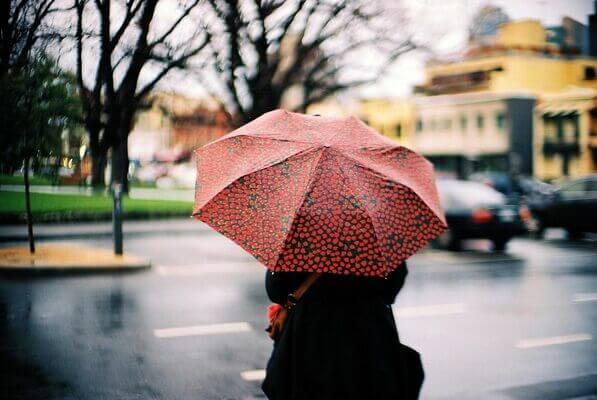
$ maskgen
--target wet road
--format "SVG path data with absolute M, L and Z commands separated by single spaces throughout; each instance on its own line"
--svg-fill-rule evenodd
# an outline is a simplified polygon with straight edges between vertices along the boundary
M 128 237 L 124 250 L 152 258 L 154 269 L 133 274 L 56 277 L 0 277 L 0 399 L 262 399 L 259 383 L 272 346 L 264 331 L 267 301 L 263 287 L 264 269 L 234 245 L 213 232 L 187 232 Z M 421 399 L 588 399 L 597 394 L 597 265 L 595 248 L 585 242 L 518 240 L 513 241 L 506 256 L 473 251 L 457 255 L 431 249 L 410 261 L 408 280 L 394 307 L 401 340 L 421 352 L 427 376 Z M 109 249 L 111 243 L 106 239 L 86 241 Z

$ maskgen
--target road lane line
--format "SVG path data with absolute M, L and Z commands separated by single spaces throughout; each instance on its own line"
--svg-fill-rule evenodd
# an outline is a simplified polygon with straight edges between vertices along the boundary
M 413 263 L 428 264 L 432 263 L 435 265 L 439 264 L 450 265 L 468 265 L 488 263 L 519 262 L 523 259 L 515 256 L 500 257 L 469 255 L 471 254 L 455 254 L 421 253 L 420 255 L 413 257 Z
M 262 369 L 257 369 L 259 370 L 250 370 L 241 372 L 241 378 L 246 381 L 261 381 L 265 378 L 266 372 L 266 371 Z
M 200 264 L 184 265 L 175 265 L 169 266 L 161 265 L 154 268 L 158 275 L 167 276 L 197 276 L 207 274 L 239 273 L 248 272 L 251 268 L 255 268 L 257 264 L 251 263 L 246 263 L 244 264 L 238 263 L 236 264 L 212 264 L 204 265 Z
M 159 338 L 170 338 L 190 336 L 216 334 L 235 333 L 251 331 L 252 329 L 248 323 L 244 322 L 235 322 L 233 323 L 226 323 L 206 325 L 199 325 L 183 327 L 159 329 L 154 329 L 154 335 Z
M 574 295 L 574 302 L 584 302 L 597 301 L 597 293 L 578 293 Z
M 448 304 L 441 304 L 410 307 L 396 307 L 396 316 L 400 318 L 419 317 L 446 315 L 463 313 L 467 310 L 465 304 L 461 303 L 452 303 Z
M 571 334 L 573 335 L 558 336 L 552 337 L 536 338 L 520 340 L 516 345 L 517 348 L 522 349 L 527 349 L 531 348 L 572 343 L 576 342 L 592 340 L 592 336 L 589 334 Z

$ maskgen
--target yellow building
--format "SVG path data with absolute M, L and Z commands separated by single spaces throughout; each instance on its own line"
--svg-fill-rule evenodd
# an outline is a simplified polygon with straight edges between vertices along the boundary
M 582 175 L 595 171 L 595 146 L 591 130 L 596 113 L 595 97 L 588 92 L 597 90 L 597 58 L 581 54 L 579 47 L 555 43 L 549 34 L 554 32 L 543 27 L 540 22 L 533 20 L 521 20 L 501 24 L 491 42 L 472 44 L 461 60 L 449 62 L 432 62 L 426 68 L 426 77 L 424 83 L 416 88 L 417 93 L 426 97 L 441 95 L 448 104 L 451 95 L 457 96 L 466 93 L 491 96 L 516 92 L 524 92 L 536 98 L 539 116 L 533 119 L 532 129 L 533 135 L 531 160 L 522 160 L 532 167 L 528 172 L 545 179 L 558 177 L 562 175 Z M 546 143 L 553 126 L 568 129 L 577 129 L 577 133 L 566 140 L 575 140 L 574 144 L 570 144 L 575 151 L 566 150 L 564 146 Z M 551 111 L 544 110 L 561 107 L 569 107 L 567 121 L 554 122 Z M 584 28 L 581 24 L 567 18 L 569 30 Z M 523 132 L 513 132 L 514 137 L 527 134 Z M 510 148 L 505 151 L 505 156 L 516 149 Z M 460 103 L 455 96 L 455 106 Z M 511 116 L 505 115 L 505 121 L 509 120 Z M 576 98 L 582 91 L 581 100 Z M 479 135 L 478 140 L 485 140 Z M 578 122 L 572 121 L 578 117 Z M 562 132 L 555 134 L 562 136 Z
M 535 175 L 540 178 L 547 180 L 565 176 L 581 175 L 597 170 L 597 131 L 596 127 L 597 115 L 597 90 L 590 88 L 570 88 L 572 89 L 553 94 L 543 95 L 535 109 L 534 153 Z
M 357 115 L 367 124 L 380 133 L 394 140 L 398 143 L 407 147 L 412 146 L 412 134 L 414 131 L 415 111 L 414 105 L 411 101 L 387 99 L 380 98 L 378 99 L 367 99 L 361 100 L 358 104 Z
M 573 86 L 591 87 L 597 89 L 597 82 L 595 74 L 597 67 L 597 59 L 586 55 L 568 54 L 547 40 L 547 32 L 540 22 L 532 20 L 525 20 L 501 24 L 495 43 L 489 46 L 473 46 L 467 52 L 463 61 L 444 63 L 431 63 L 427 66 L 425 83 L 417 88 L 426 95 L 485 91 L 489 92 L 532 91 L 538 94 L 557 92 Z

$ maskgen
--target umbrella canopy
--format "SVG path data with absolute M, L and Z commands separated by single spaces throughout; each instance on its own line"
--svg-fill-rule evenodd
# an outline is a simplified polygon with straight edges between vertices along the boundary
M 304 271 L 373 276 L 384 276 L 446 229 L 446 221 L 439 204 L 432 164 L 423 157 L 379 134 L 356 118 L 332 118 L 306 115 L 277 110 L 268 113 L 230 133 L 196 150 L 197 168 L 196 194 L 193 215 L 238 244 L 272 271 Z

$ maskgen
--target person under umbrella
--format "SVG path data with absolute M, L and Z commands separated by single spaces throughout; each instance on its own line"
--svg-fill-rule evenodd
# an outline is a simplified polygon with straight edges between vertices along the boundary
M 390 305 L 403 285 L 407 272 L 405 260 L 446 229 L 446 221 L 440 207 L 431 163 L 418 154 L 395 143 L 371 129 L 356 118 L 330 118 L 305 115 L 278 110 L 266 114 L 221 138 L 197 150 L 197 183 L 193 215 L 240 245 L 268 268 L 265 281 L 267 294 L 272 301 L 284 307 L 284 318 L 278 318 L 270 334 L 275 340 L 262 388 L 270 400 L 307 399 L 311 400 L 360 399 L 417 399 L 424 375 L 418 353 L 401 344 Z

